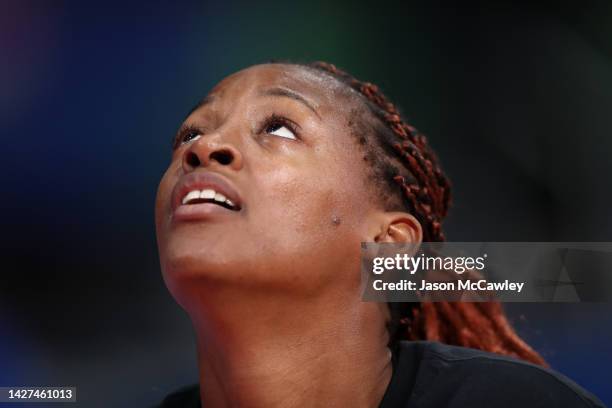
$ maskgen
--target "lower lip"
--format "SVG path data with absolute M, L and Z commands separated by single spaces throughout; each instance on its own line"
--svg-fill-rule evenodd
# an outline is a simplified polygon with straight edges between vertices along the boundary
M 198 221 L 234 215 L 238 213 L 238 211 L 229 210 L 219 205 L 210 203 L 202 203 L 198 204 L 181 205 L 176 208 L 173 214 L 173 221 Z

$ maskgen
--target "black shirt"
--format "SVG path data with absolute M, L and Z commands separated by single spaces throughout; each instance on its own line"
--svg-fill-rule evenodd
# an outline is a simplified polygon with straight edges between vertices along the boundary
M 393 375 L 379 408 L 464 408 L 489 407 L 504 408 L 559 407 L 577 408 L 604 407 L 603 403 L 569 379 L 554 371 L 508 357 L 472 349 L 423 341 L 410 342 L 401 341 L 393 352 Z M 200 408 L 199 386 L 194 385 L 178 391 L 166 397 L 159 408 Z

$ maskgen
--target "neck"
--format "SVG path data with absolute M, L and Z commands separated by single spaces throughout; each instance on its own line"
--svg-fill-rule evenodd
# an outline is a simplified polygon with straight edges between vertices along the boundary
M 388 337 L 382 316 L 386 315 L 386 304 L 360 302 L 359 296 L 350 297 L 358 300 L 351 304 L 347 303 L 348 296 L 334 296 L 330 302 L 312 298 L 297 302 L 295 298 L 264 294 L 260 296 L 216 288 L 206 299 L 206 303 L 192 309 L 190 314 L 196 331 L 202 407 L 246 407 L 250 408 L 347 406 L 356 407 L 378 407 L 390 380 L 392 369 L 390 352 L 386 346 Z

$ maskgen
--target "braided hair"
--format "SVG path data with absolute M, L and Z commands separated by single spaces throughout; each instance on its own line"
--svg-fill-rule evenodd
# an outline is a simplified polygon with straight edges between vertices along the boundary
M 412 126 L 405 122 L 395 105 L 389 101 L 375 84 L 360 81 L 330 63 L 316 62 L 308 64 L 295 64 L 321 75 L 330 76 L 344 85 L 348 91 L 354 91 L 362 102 L 361 107 L 357 108 L 349 122 L 360 143 L 365 146 L 366 155 L 363 160 L 368 161 L 377 178 L 385 180 L 383 185 L 378 186 L 386 197 L 388 209 L 406 209 L 420 222 L 423 229 L 423 240 L 427 242 L 437 242 L 446 240 L 442 228 L 442 220 L 447 214 L 451 200 L 450 182 L 442 171 L 436 156 L 428 144 L 427 139 Z M 507 319 L 499 302 L 474 303 L 462 302 L 422 302 L 414 303 L 389 304 L 392 318 L 390 326 L 392 344 L 398 340 L 427 340 L 474 348 L 519 358 L 540 365 L 547 365 L 542 357 L 518 336 Z

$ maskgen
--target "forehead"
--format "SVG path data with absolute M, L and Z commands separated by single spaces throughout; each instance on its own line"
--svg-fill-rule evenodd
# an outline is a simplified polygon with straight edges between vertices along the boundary
M 210 102 L 218 100 L 235 101 L 240 98 L 260 95 L 263 90 L 274 88 L 285 88 L 297 92 L 307 98 L 314 104 L 317 109 L 327 110 L 333 108 L 338 112 L 338 98 L 348 98 L 352 91 L 334 78 L 326 74 L 302 66 L 289 64 L 263 64 L 250 67 L 228 76 L 216 85 L 205 98 L 204 102 Z

